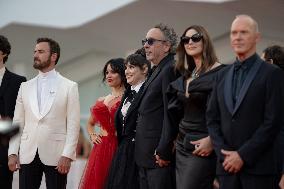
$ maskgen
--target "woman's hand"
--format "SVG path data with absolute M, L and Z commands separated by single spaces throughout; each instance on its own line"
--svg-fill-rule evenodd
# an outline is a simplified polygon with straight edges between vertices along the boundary
M 196 141 L 191 141 L 191 144 L 195 145 L 195 149 L 192 153 L 195 155 L 204 157 L 208 156 L 212 153 L 213 149 L 213 145 L 209 136 L 207 137 L 206 137 Z
M 102 142 L 101 136 L 102 137 L 100 134 L 95 133 L 91 133 L 90 135 L 90 139 L 93 143 L 98 144 Z

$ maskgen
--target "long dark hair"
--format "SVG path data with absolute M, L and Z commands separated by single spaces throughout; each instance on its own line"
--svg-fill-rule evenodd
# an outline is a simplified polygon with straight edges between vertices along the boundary
M 213 44 L 207 31 L 205 28 L 199 25 L 193 25 L 189 27 L 183 32 L 183 33 L 181 37 L 185 36 L 186 32 L 191 29 L 197 30 L 195 31 L 203 36 L 202 39 L 203 44 L 202 57 L 202 64 L 200 69 L 200 73 L 204 72 L 218 61 L 213 45 Z M 180 42 L 178 45 L 177 50 L 177 62 L 175 68 L 177 70 L 187 78 L 189 78 L 192 72 L 195 68 L 195 65 L 193 57 L 187 54 L 184 47 L 184 43 Z M 187 69 L 185 66 L 185 61 L 187 64 Z

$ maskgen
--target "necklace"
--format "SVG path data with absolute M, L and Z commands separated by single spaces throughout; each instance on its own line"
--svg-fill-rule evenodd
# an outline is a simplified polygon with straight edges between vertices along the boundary
M 122 94 L 120 94 L 116 95 L 112 94 L 113 98 L 117 98 L 122 96 Z
M 199 73 L 198 73 L 196 68 L 192 71 L 191 76 L 192 77 L 190 78 L 195 79 L 199 77 Z

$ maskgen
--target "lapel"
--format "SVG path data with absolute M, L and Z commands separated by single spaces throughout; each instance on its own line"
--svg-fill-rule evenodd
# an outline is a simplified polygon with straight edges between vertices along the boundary
M 142 93 L 142 96 L 145 94 L 146 90 L 152 81 L 157 77 L 161 70 L 161 68 L 159 65 L 154 71 L 150 77 L 148 79 L 145 84 L 145 86 Z
M 29 93 L 29 99 L 32 111 L 37 118 L 40 119 L 41 116 L 40 115 L 38 103 L 37 87 L 37 83 L 38 77 L 37 75 L 34 79 L 30 80 Z
M 159 74 L 162 69 L 170 60 L 174 59 L 174 56 L 172 54 L 168 54 L 159 64 L 157 67 L 148 79 L 148 80 L 145 81 L 145 85 L 141 95 L 141 97 L 144 95 L 147 89 L 151 83 Z
M 247 93 L 248 89 L 256 75 L 260 67 L 263 63 L 259 57 L 258 56 L 256 60 L 249 71 L 247 76 L 245 80 L 241 89 L 240 90 L 239 96 L 237 100 L 232 114 L 234 114 L 237 110 L 239 107 L 241 103 L 244 98 L 245 94 Z
M 8 86 L 9 82 L 11 78 L 11 74 L 9 70 L 6 68 L 5 72 L 3 76 L 2 81 L 0 88 L 0 96 L 3 96 L 4 92 Z
M 226 104 L 228 109 L 231 114 L 233 114 L 233 107 L 234 109 L 233 105 L 232 90 L 232 83 L 234 70 L 234 66 L 232 64 L 228 72 L 225 77 L 224 95 L 225 104 Z
M 57 71 L 56 74 L 56 78 L 53 79 L 51 87 L 49 93 L 48 92 L 48 97 L 46 103 L 45 103 L 41 114 L 41 118 L 45 117 L 50 110 L 51 108 L 57 93 L 57 90 L 60 83 L 59 78 L 61 77 L 59 73 Z

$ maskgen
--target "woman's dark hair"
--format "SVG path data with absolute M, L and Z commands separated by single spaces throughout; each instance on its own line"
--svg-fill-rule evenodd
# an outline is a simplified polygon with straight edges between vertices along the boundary
M 145 58 L 146 58 L 146 53 L 144 47 L 141 48 L 136 50 L 134 54 L 139 54 Z
M 125 74 L 125 68 L 124 59 L 122 58 L 114 58 L 116 59 L 112 59 L 108 61 L 105 65 L 103 69 L 103 82 L 105 82 L 106 78 L 106 73 L 108 65 L 110 65 L 112 69 L 114 72 L 119 74 L 121 78 L 122 84 L 126 87 L 128 86 Z
M 265 61 L 270 62 L 272 59 L 272 63 L 278 66 L 283 70 L 284 70 L 284 48 L 280 46 L 276 45 L 272 45 L 274 46 L 270 46 L 265 49 L 264 48 L 263 54 L 264 52 L 264 57 Z
M 213 44 L 207 31 L 205 28 L 199 25 L 193 25 L 189 27 L 188 27 L 183 33 L 181 37 L 185 36 L 188 30 L 192 29 L 201 34 L 202 36 L 203 47 L 202 56 L 202 64 L 199 73 L 203 73 L 204 72 L 218 61 L 213 45 Z M 180 42 L 178 45 L 177 50 L 177 62 L 175 68 L 182 74 L 187 78 L 191 75 L 192 71 L 195 69 L 195 65 L 193 57 L 187 54 L 184 47 L 184 43 Z M 185 66 L 185 61 L 187 64 L 187 69 Z
M 131 65 L 139 67 L 142 70 L 144 70 L 144 66 L 146 65 L 148 69 L 149 72 L 151 66 L 149 61 L 143 56 L 140 53 L 136 54 L 136 51 L 135 53 L 128 56 L 125 61 L 125 64 L 131 64 Z

